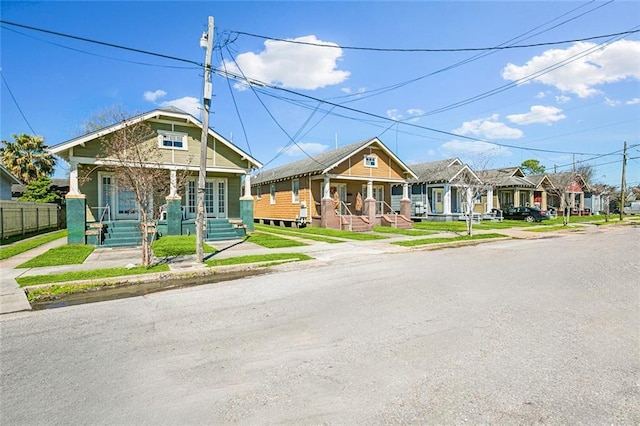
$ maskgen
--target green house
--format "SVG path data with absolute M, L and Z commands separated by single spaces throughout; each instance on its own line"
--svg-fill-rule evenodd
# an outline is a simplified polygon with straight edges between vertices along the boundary
M 138 245 L 141 241 L 140 215 L 133 191 L 117 181 L 114 165 L 123 165 L 104 152 L 105 141 L 127 126 L 142 122 L 148 130 L 142 143 L 155 155 L 151 167 L 162 170 L 159 184 L 168 189 L 165 197 L 149 208 L 154 219 L 154 227 L 159 235 L 177 235 L 194 234 L 201 153 L 202 123 L 191 115 L 176 108 L 160 108 L 53 146 L 49 150 L 70 164 L 69 191 L 66 197 L 66 208 L 69 243 L 114 246 Z M 250 195 L 250 174 L 253 169 L 262 167 L 261 163 L 209 128 L 206 149 L 206 177 L 205 192 L 206 240 L 237 239 L 253 228 L 253 201 Z

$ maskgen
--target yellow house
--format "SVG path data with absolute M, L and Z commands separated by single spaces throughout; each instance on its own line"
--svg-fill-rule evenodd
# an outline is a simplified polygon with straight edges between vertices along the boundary
M 251 181 L 252 193 L 254 197 L 254 217 L 257 222 L 293 226 L 304 226 L 308 224 L 319 227 L 360 231 L 370 231 L 374 225 L 392 226 L 402 228 L 411 228 L 408 180 L 418 177 L 400 159 L 376 137 L 329 151 L 272 169 L 259 172 Z M 391 185 L 403 185 L 403 195 L 398 212 L 391 208 Z

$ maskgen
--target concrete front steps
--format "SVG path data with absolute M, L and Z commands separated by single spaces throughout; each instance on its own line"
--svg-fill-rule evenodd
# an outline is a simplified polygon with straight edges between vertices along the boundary
M 363 216 L 353 215 L 340 215 L 341 226 L 341 230 L 350 230 L 354 232 L 368 232 L 372 230 L 373 226 L 367 217 Z
M 214 219 L 208 218 L 206 226 L 206 235 L 205 239 L 208 241 L 221 241 L 242 238 L 246 235 L 246 225 L 244 225 L 240 219 Z
M 394 227 L 398 229 L 413 229 L 413 222 L 405 216 L 401 215 L 387 214 L 383 214 L 380 218 L 381 226 L 387 226 Z

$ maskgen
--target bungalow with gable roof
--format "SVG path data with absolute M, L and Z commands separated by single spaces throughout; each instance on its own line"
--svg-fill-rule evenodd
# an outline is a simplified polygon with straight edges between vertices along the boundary
M 487 186 L 486 194 L 483 198 L 482 202 L 485 206 L 485 211 L 490 211 L 493 209 L 504 209 L 509 207 L 530 206 L 534 206 L 536 202 L 535 190 L 538 190 L 538 201 L 541 209 L 546 209 L 546 195 L 543 195 L 541 190 L 543 180 L 545 183 L 549 180 L 541 179 L 530 180 L 519 167 L 510 167 L 506 168 L 493 169 L 478 171 L 477 174 Z
M 112 169 L 120 164 L 102 152 L 103 143 L 120 130 L 135 123 L 147 123 L 151 132 L 147 139 L 139 142 L 158 152 L 158 160 L 150 161 L 150 167 L 165 171 L 166 180 L 163 184 L 170 188 L 166 196 L 150 209 L 154 212 L 161 212 L 156 226 L 161 235 L 181 235 L 195 233 L 196 199 L 201 148 L 202 123 L 191 115 L 179 109 L 171 107 L 157 109 L 61 143 L 50 148 L 50 152 L 64 159 L 70 166 L 69 191 L 65 198 L 69 244 L 90 244 L 110 246 L 129 246 L 141 244 L 140 215 L 133 191 L 116 180 Z M 205 240 L 231 239 L 240 237 L 253 228 L 253 199 L 242 196 L 243 178 L 245 194 L 250 194 L 250 172 L 263 165 L 213 130 L 208 129 L 206 151 L 205 205 L 206 227 Z M 188 174 L 184 186 L 178 185 L 177 173 L 183 169 Z M 80 179 L 87 174 L 91 179 Z
M 252 180 L 252 194 L 255 198 L 254 211 L 255 222 L 291 226 L 304 226 L 308 224 L 318 227 L 358 231 L 370 231 L 374 225 L 392 226 L 400 228 L 412 228 L 407 180 L 417 178 L 413 171 L 407 167 L 378 137 L 369 139 L 322 153 L 269 170 L 260 171 Z M 391 208 L 391 185 L 402 185 L 403 191 L 399 212 Z
M 417 177 L 409 180 L 411 188 L 411 217 L 419 217 L 435 221 L 447 221 L 456 220 L 465 213 L 464 194 L 472 185 L 478 185 L 482 183 L 478 176 L 472 171 L 470 167 L 457 158 L 449 158 L 447 159 L 410 165 Z M 399 203 L 401 194 L 401 186 L 395 186 L 392 190 L 392 205 Z
M 565 207 L 569 215 L 582 215 L 592 213 L 589 211 L 585 210 L 585 193 L 590 192 L 591 187 L 580 174 L 573 172 L 550 173 L 548 177 L 555 187 L 554 191 L 550 192 L 549 201 L 549 205 L 557 210 L 559 214 L 565 214 Z

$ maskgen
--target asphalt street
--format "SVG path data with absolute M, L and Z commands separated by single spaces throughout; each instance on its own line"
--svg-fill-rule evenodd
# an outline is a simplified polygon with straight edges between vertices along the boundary
M 274 273 L 234 281 L 151 294 L 146 296 L 47 310 L 3 315 L 0 319 L 1 345 L 0 404 L 1 424 L 375 424 L 640 424 L 640 227 L 592 227 L 588 232 L 551 238 L 499 241 L 476 246 L 369 256 L 362 253 L 310 264 L 283 265 Z

